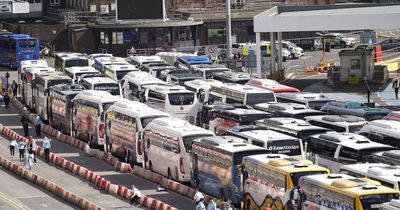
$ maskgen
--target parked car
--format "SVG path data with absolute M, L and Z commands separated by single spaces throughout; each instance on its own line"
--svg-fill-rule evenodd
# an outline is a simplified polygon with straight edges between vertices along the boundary
M 354 47 L 356 43 L 356 42 L 355 38 L 350 37 L 346 37 L 345 35 L 338 33 L 332 33 L 325 36 L 326 42 L 329 42 L 332 48 L 338 46 L 342 48 L 350 47 Z
M 297 46 L 293 43 L 289 41 L 282 41 L 282 48 L 287 49 L 290 53 L 289 58 L 293 59 L 297 59 L 302 56 L 304 56 L 304 50 L 301 48 Z
M 297 46 L 305 50 L 309 50 L 313 51 L 318 50 L 322 50 L 323 48 L 323 46 L 320 40 L 316 39 L 308 38 L 310 39 L 301 39 Z
M 369 107 L 362 103 L 356 102 L 345 102 L 333 101 L 335 102 L 330 102 L 323 106 L 323 107 L 319 110 L 324 111 L 328 114 L 350 115 L 358 116 L 370 121 L 371 120 L 381 119 L 392 111 L 382 108 L 373 108 Z
M 382 119 L 386 120 L 389 120 L 400 121 L 400 111 L 393 111 L 387 115 Z
M 387 50 L 394 49 L 398 51 L 400 51 L 400 38 L 393 39 L 393 38 L 391 39 L 387 39 L 383 41 L 380 43 L 382 51 L 383 50 Z

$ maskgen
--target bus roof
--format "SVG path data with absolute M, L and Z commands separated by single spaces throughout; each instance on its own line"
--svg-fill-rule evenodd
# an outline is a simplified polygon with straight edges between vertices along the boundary
M 193 70 L 198 71 L 233 71 L 225 66 L 225 65 L 213 63 L 211 64 L 205 64 L 193 65 L 192 68 Z
M 166 82 L 157 78 L 153 77 L 150 73 L 146 72 L 138 71 L 133 71 L 131 72 L 130 72 L 123 77 L 123 79 L 130 81 L 139 85 L 148 85 L 153 84 L 151 85 L 160 84 L 166 84 Z
M 120 84 L 116 81 L 115 81 L 112 79 L 108 77 L 91 77 L 87 78 L 82 78 L 81 81 L 85 81 L 91 84 L 98 84 L 107 83 Z
M 56 72 L 55 68 L 51 67 L 26 67 L 25 71 L 28 73 L 33 74 L 31 75 L 39 74 L 43 74 L 52 73 Z
M 147 62 L 166 62 L 159 56 L 155 55 L 153 56 L 130 56 L 129 58 L 132 60 L 136 61 L 140 63 Z
M 156 118 L 158 119 L 154 119 L 151 123 L 148 124 L 149 127 L 151 125 L 156 126 L 160 129 L 168 130 L 169 134 L 173 135 L 177 137 L 182 137 L 196 135 L 205 135 L 214 136 L 214 133 L 210 131 L 191 124 L 187 121 L 181 119 L 175 118 Z M 154 131 L 154 128 L 151 130 Z
M 242 72 L 225 71 L 223 72 L 219 72 L 212 74 L 216 77 L 219 77 L 227 79 L 231 81 L 241 81 L 245 80 L 247 81 L 251 79 L 251 76 L 249 74 Z
M 380 128 L 391 130 L 392 132 L 396 132 L 400 133 L 400 123 L 399 121 L 391 120 L 375 120 L 369 123 L 370 127 L 371 126 L 381 127 Z
M 160 84 L 157 84 L 153 85 L 146 85 L 145 88 L 156 92 L 164 94 L 173 93 L 194 93 L 191 91 L 186 89 L 182 86 L 176 85 Z
M 31 35 L 25 34 L 9 34 L 5 33 L 7 34 L 1 34 L 0 37 L 8 39 L 16 39 L 14 40 L 21 39 L 25 39 L 34 38 L 29 36 Z
M 92 101 L 90 102 L 105 103 L 115 102 L 122 99 L 121 98 L 121 97 L 111 95 L 110 93 L 106 91 L 96 90 L 83 90 L 82 92 L 77 95 L 74 99 L 75 100 L 79 99 L 83 100 Z
M 56 53 L 56 56 L 61 58 L 63 60 L 69 60 L 82 59 L 86 59 L 86 60 L 88 59 L 84 54 L 80 53 Z
M 305 102 L 312 101 L 335 101 L 333 100 L 328 98 L 326 95 L 315 93 L 299 92 L 301 93 L 281 93 L 277 94 L 278 99 L 279 98 L 288 99 L 293 99 L 299 101 Z
M 183 55 L 178 58 L 185 62 L 189 64 L 189 65 L 192 64 L 197 64 L 201 63 L 205 64 L 206 63 L 211 63 L 209 64 L 213 63 L 209 56 L 197 56 Z
M 381 163 L 360 163 L 358 164 L 343 165 L 340 169 L 345 169 L 351 171 L 368 176 L 366 177 L 376 178 L 378 177 L 384 181 L 389 182 L 394 182 L 392 181 L 399 182 L 400 180 L 400 166 L 391 166 L 387 164 Z
M 143 103 L 142 103 L 135 101 L 131 101 L 127 99 L 120 99 L 111 106 L 108 110 L 113 110 L 127 115 L 136 118 L 153 116 L 166 117 L 170 117 L 170 115 L 166 113 L 153 108 L 149 107 Z
M 123 58 L 119 57 L 99 57 L 95 58 L 95 61 L 102 63 L 106 63 L 119 62 L 125 62 L 127 61 Z
M 274 168 L 279 171 L 289 173 L 297 172 L 316 171 L 325 171 L 329 174 L 329 169 L 316 165 L 311 161 L 306 159 L 300 158 L 294 158 L 287 155 L 281 154 L 260 154 L 256 155 L 252 155 L 244 157 L 244 164 L 247 162 L 252 162 L 257 163 L 257 167 L 270 167 Z
M 379 182 L 368 179 L 355 178 L 355 177 L 344 174 L 317 174 L 313 175 L 305 176 L 301 177 L 300 180 L 315 184 L 322 187 L 338 192 L 342 192 L 342 193 L 353 197 L 357 195 L 363 195 L 377 193 L 400 193 L 395 190 L 381 185 Z
M 225 83 L 219 86 L 213 86 L 211 87 L 211 91 L 219 92 L 224 91 L 230 91 L 238 93 L 245 93 L 243 94 L 250 93 L 274 93 L 271 91 L 262 89 L 254 87 L 241 85 L 242 84 L 230 83 Z
M 313 135 L 312 137 L 314 138 L 321 139 L 352 148 L 356 150 L 370 149 L 374 148 L 379 149 L 379 148 L 390 149 L 394 147 L 372 141 L 371 142 L 368 138 L 364 136 L 352 133 L 347 133 L 331 131 L 326 133 Z
M 100 72 L 93 67 L 85 66 L 75 66 L 71 67 L 65 68 L 65 71 L 75 74 L 73 73 L 98 73 Z
M 184 83 L 186 86 L 198 89 L 210 89 L 212 85 L 213 86 L 219 86 L 223 84 L 222 82 L 217 80 L 211 79 L 194 79 L 196 80 L 187 81 Z
M 307 121 L 313 120 L 321 122 L 324 122 L 332 124 L 342 125 L 346 126 L 347 125 L 364 125 L 368 122 L 363 118 L 359 117 L 350 115 L 319 115 L 315 116 L 306 116 L 305 119 Z
M 237 133 L 242 135 L 247 138 L 250 138 L 258 140 L 264 142 L 279 140 L 288 140 L 290 139 L 297 140 L 295 139 L 299 140 L 299 139 L 276 131 L 270 130 L 249 130 L 251 131 L 237 132 Z
M 71 80 L 72 83 L 72 79 L 68 76 L 65 74 L 61 72 L 47 72 L 49 73 L 42 74 L 38 74 L 37 77 L 38 80 L 42 79 L 43 80 Z
M 64 95 L 75 95 L 81 92 L 85 89 L 84 86 L 83 86 L 79 84 L 57 84 L 59 85 L 55 85 L 51 87 L 50 86 L 50 90 L 53 90 L 59 92 Z
M 21 62 L 21 69 L 28 67 L 48 67 L 48 64 L 46 60 L 24 60 L 22 61 Z
M 256 123 L 259 125 L 270 126 L 280 128 L 284 128 L 290 130 L 297 131 L 308 130 L 312 130 L 329 131 L 329 129 L 324 128 L 316 126 L 314 126 L 302 120 L 289 117 L 278 117 L 274 118 L 271 118 L 262 120 L 258 120 Z
M 108 70 L 115 71 L 113 72 L 118 71 L 139 71 L 139 69 L 135 66 L 130 64 L 128 65 L 114 64 L 110 64 L 112 65 L 108 65 L 104 67 Z
M 265 111 L 277 111 L 284 112 L 292 114 L 299 114 L 303 113 L 316 114 L 325 114 L 321 111 L 316 110 L 309 108 L 309 107 L 302 104 L 290 103 L 283 103 L 277 102 L 279 103 L 263 103 L 254 105 L 254 108 L 257 109 Z

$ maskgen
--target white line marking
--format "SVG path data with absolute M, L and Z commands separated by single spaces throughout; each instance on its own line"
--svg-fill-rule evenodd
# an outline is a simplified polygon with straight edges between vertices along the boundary
M 0 114 L 0 116 L 7 117 L 14 116 L 18 116 L 18 114 Z

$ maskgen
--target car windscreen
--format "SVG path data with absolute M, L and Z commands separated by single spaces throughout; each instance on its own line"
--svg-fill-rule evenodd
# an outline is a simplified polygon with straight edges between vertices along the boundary
M 65 68 L 69 67 L 80 66 L 88 66 L 88 60 L 86 59 L 69 59 L 71 60 L 66 60 L 65 63 Z
M 193 93 L 168 93 L 169 103 L 174 106 L 181 105 L 192 105 L 194 102 L 195 98 L 195 94 Z
M 102 83 L 100 84 L 95 84 L 94 86 L 94 90 L 101 90 L 110 92 L 113 95 L 120 95 L 120 91 L 119 84 L 113 83 Z
M 248 95 L 247 93 L 246 104 L 247 105 L 252 105 L 262 103 L 271 102 L 275 102 L 275 98 L 273 93 L 249 93 Z
M 284 140 L 278 140 L 268 141 L 267 144 L 267 150 L 273 154 L 285 154 L 291 156 L 298 156 L 302 155 L 301 146 L 301 141 L 300 141 L 297 139 L 288 139 Z

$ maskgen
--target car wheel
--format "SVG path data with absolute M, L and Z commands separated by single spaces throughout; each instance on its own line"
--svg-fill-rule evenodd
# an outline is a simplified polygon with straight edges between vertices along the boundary
M 294 54 L 290 54 L 289 57 L 290 59 L 294 59 L 295 58 Z
M 311 47 L 310 49 L 311 51 L 315 51 L 315 47 Z
M 346 43 L 342 42 L 340 45 L 341 48 L 346 48 Z

